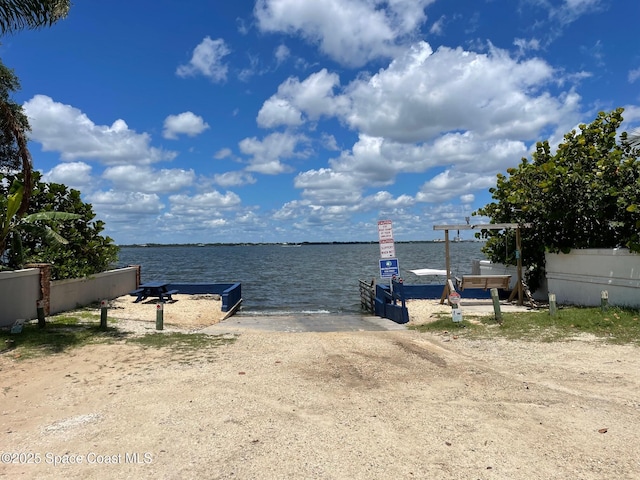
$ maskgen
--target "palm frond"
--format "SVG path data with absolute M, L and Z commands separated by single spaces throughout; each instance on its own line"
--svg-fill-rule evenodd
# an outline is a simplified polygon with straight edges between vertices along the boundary
M 40 220 L 61 221 L 79 219 L 83 216 L 79 214 L 70 213 L 66 212 L 44 211 L 46 212 L 39 212 L 25 216 L 22 220 L 27 223 L 32 223 Z
M 0 34 L 12 33 L 24 29 L 35 29 L 51 25 L 61 19 L 67 17 L 71 4 L 70 0 L 0 0 Z

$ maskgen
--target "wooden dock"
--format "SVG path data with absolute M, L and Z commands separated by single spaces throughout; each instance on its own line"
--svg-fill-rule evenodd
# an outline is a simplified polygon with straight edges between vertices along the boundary
M 359 279 L 359 287 L 361 303 L 361 309 L 365 311 L 369 312 L 373 314 L 375 311 L 375 290 L 376 288 L 375 279 L 373 279 L 369 282 Z

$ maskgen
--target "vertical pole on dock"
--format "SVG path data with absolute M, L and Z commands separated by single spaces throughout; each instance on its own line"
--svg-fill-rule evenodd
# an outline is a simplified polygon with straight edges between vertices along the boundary
M 520 226 L 518 225 L 516 229 L 516 247 L 517 271 L 517 276 L 518 278 L 517 283 L 518 305 L 521 306 L 523 305 L 523 287 L 522 283 L 523 277 L 522 256 L 521 251 L 522 250 L 521 243 L 521 237 Z
M 608 291 L 605 290 L 601 292 L 601 309 L 603 312 L 607 310 L 608 308 Z
M 449 295 L 455 290 L 451 288 L 452 283 L 450 276 L 450 262 L 449 239 L 449 230 L 445 228 L 445 257 L 446 279 L 446 283 L 441 296 L 440 304 L 444 304 L 445 299 L 448 299 Z M 452 303 L 449 301 L 449 306 Z
M 37 303 L 37 312 L 38 324 L 38 328 L 44 328 L 46 324 L 45 322 L 44 301 L 45 300 L 38 300 Z
M 500 305 L 498 292 L 497 288 L 491 288 L 490 291 L 491 296 L 493 303 L 495 318 L 498 323 L 502 323 L 502 318 Z
M 107 308 L 108 304 L 107 300 L 101 300 L 101 310 L 100 329 L 102 330 L 106 330 L 107 328 Z
M 446 275 L 446 279 L 447 281 L 451 279 L 450 274 L 450 257 L 449 236 L 449 230 L 445 228 L 445 261 Z
M 163 330 L 163 303 L 161 302 L 157 304 L 156 326 L 156 330 Z
M 549 293 L 549 312 L 550 316 L 555 317 L 557 313 L 556 296 L 554 293 Z

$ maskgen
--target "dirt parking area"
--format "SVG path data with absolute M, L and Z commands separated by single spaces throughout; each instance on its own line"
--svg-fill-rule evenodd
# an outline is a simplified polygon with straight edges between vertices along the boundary
M 0 478 L 75 478 L 350 479 L 429 478 L 446 479 L 640 479 L 640 357 L 638 347 L 605 345 L 592 338 L 560 343 L 539 343 L 498 340 L 469 340 L 461 336 L 423 334 L 413 331 L 308 333 L 257 332 L 248 329 L 234 336 L 235 342 L 191 352 L 146 348 L 130 343 L 91 345 L 44 358 L 22 360 L 9 354 L 0 355 Z M 194 332 L 198 327 L 191 323 L 170 328 Z M 120 322 L 120 329 L 138 321 L 132 319 Z

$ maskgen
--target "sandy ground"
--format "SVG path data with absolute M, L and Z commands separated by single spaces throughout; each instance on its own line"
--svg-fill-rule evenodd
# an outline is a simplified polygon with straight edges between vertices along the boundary
M 589 338 L 563 343 L 534 343 L 502 340 L 474 341 L 445 334 L 422 334 L 412 331 L 317 333 L 245 332 L 240 334 L 234 343 L 193 352 L 147 349 L 131 344 L 92 345 L 45 358 L 20 360 L 7 353 L 0 356 L 0 478 L 57 478 L 366 479 L 426 478 L 453 479 L 640 479 L 640 350 L 634 347 L 605 345 Z M 165 307 L 165 331 L 194 331 L 223 317 L 210 298 L 195 300 L 181 299 Z M 143 333 L 155 330 L 156 309 L 153 303 L 132 306 L 130 296 L 114 303 L 109 315 L 120 319 L 117 328 Z M 430 315 L 441 308 L 436 302 L 410 303 L 411 322 L 428 321 Z
M 200 330 L 204 327 L 217 324 L 223 320 L 228 314 L 221 311 L 222 302 L 219 295 L 189 295 L 177 294 L 172 296 L 173 300 L 162 305 L 163 332 L 191 332 Z M 137 334 L 156 333 L 156 324 L 160 302 L 156 299 L 149 299 L 135 304 L 132 296 L 123 296 L 110 301 L 108 305 L 108 317 L 117 320 L 116 325 L 119 329 Z

